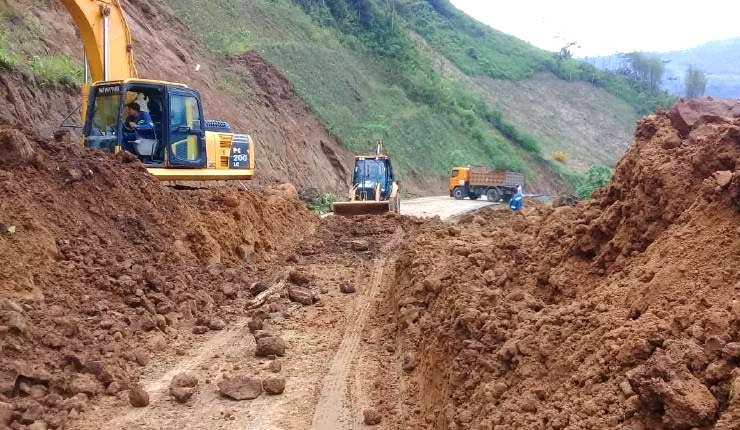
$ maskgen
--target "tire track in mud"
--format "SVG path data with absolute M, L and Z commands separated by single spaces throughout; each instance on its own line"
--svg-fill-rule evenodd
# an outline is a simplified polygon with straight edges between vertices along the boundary
M 375 261 L 371 283 L 357 298 L 353 309 L 347 319 L 350 325 L 346 329 L 341 343 L 332 361 L 328 372 L 323 380 L 318 403 L 313 416 L 312 430 L 352 430 L 360 427 L 361 420 L 359 411 L 355 410 L 354 396 L 351 392 L 351 379 L 355 366 L 360 344 L 372 303 L 379 291 L 383 280 L 386 267 L 396 257 L 387 255 L 400 245 L 403 230 L 399 227 L 395 232 L 392 240 L 383 246 L 381 250 L 381 257 Z

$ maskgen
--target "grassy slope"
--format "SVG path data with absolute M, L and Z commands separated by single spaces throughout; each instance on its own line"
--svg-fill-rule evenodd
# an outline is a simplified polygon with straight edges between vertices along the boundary
M 507 140 L 493 129 L 487 128 L 481 142 L 470 136 L 466 127 L 459 119 L 412 100 L 396 83 L 384 64 L 363 49 L 358 41 L 354 42 L 334 29 L 321 26 L 290 0 L 259 0 L 245 1 L 223 0 L 216 3 L 204 0 L 168 0 L 178 14 L 210 49 L 224 54 L 235 55 L 253 48 L 283 72 L 292 82 L 299 93 L 324 121 L 328 129 L 352 151 L 361 153 L 371 150 L 376 139 L 383 139 L 389 152 L 393 155 L 400 171 L 442 175 L 454 164 L 485 163 L 526 170 L 526 165 Z M 198 31 L 199 27 L 218 30 L 213 32 Z

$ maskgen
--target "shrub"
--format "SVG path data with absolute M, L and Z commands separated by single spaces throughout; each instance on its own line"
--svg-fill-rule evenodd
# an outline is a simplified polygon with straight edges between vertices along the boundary
M 52 54 L 43 56 L 37 56 L 33 58 L 30 65 L 33 75 L 39 80 L 42 85 L 74 87 L 80 86 L 83 80 L 83 75 L 82 68 L 69 57 L 63 54 Z
M 318 214 L 325 214 L 331 212 L 333 203 L 336 201 L 336 195 L 329 193 L 320 196 L 314 199 L 309 203 L 307 205 L 309 209 Z
M 587 172 L 581 184 L 577 188 L 577 194 L 579 198 L 584 199 L 590 198 L 593 192 L 597 189 L 607 186 L 611 180 L 613 174 L 613 170 L 607 166 L 601 165 L 592 165 Z

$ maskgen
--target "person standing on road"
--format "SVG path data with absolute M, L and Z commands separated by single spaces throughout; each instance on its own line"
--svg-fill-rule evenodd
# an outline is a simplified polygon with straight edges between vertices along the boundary
M 514 212 L 520 214 L 523 207 L 523 196 L 522 189 L 521 185 L 517 185 L 517 192 L 511 199 L 509 203 L 510 209 Z

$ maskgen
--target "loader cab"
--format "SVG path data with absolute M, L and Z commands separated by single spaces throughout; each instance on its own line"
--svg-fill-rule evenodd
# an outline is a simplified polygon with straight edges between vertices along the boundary
M 132 152 L 148 167 L 166 167 L 205 168 L 207 163 L 205 134 L 206 126 L 203 116 L 201 98 L 198 92 L 180 84 L 143 80 L 127 80 L 123 81 L 95 83 L 90 89 L 83 132 L 85 145 L 91 148 L 111 152 L 117 152 L 122 149 Z M 138 130 L 128 126 L 125 106 L 135 101 L 152 121 L 154 127 L 150 130 Z
M 375 157 L 357 157 L 355 161 L 355 167 L 353 175 L 353 185 L 356 189 L 356 198 L 362 200 L 376 200 L 375 194 L 378 189 L 380 193 L 380 200 L 387 200 L 392 192 L 395 179 L 390 161 L 387 156 L 377 156 Z

